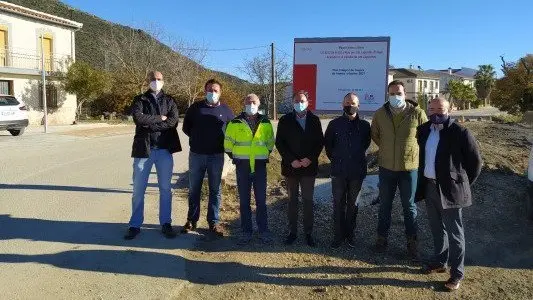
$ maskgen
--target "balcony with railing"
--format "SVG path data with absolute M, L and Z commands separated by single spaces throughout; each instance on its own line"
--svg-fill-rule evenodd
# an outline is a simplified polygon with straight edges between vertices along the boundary
M 42 57 L 39 53 L 26 50 L 16 49 L 0 49 L 0 72 L 5 73 L 33 75 L 37 75 L 41 74 L 42 66 Z M 48 75 L 60 72 L 66 72 L 68 66 L 71 60 L 71 55 L 61 55 L 51 54 L 44 57 L 44 68 Z

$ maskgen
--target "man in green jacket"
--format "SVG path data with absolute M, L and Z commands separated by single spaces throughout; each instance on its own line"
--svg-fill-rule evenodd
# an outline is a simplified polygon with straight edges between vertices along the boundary
M 379 176 L 380 202 L 378 228 L 378 235 L 376 243 L 376 251 L 381 252 L 385 251 L 387 247 L 387 237 L 391 222 L 391 214 L 392 204 L 397 188 L 399 188 L 403 210 L 405 230 L 407 238 L 407 247 L 408 255 L 414 259 L 417 255 L 417 210 L 414 200 L 417 183 L 417 175 L 419 163 L 419 150 L 416 138 L 416 128 L 428 120 L 425 112 L 414 103 L 406 100 L 403 81 L 394 80 L 388 86 L 388 101 L 374 115 L 371 126 L 371 133 L 372 139 L 379 147 L 378 161 L 379 165 Z

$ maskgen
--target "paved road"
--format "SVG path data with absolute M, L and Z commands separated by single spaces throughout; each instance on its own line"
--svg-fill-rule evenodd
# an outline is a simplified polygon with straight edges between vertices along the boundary
M 0 283 L 0 299 L 62 299 L 135 298 L 139 299 L 168 298 L 178 291 L 185 281 L 184 261 L 179 254 L 185 249 L 191 248 L 196 238 L 190 235 L 173 240 L 165 240 L 159 232 L 157 215 L 158 209 L 157 190 L 154 184 L 155 174 L 150 180 L 145 213 L 146 228 L 137 241 L 125 242 L 122 238 L 130 212 L 131 190 L 131 160 L 130 155 L 133 126 L 115 127 L 111 130 L 101 126 L 82 126 L 73 131 L 67 127 L 51 128 L 51 134 L 40 134 L 37 128 L 20 137 L 12 137 L 6 132 L 0 132 Z M 174 224 L 181 224 L 185 218 L 186 202 L 174 201 L 173 212 Z M 187 170 L 187 154 L 185 151 L 175 155 L 174 173 L 180 174 Z M 182 136 L 182 143 L 187 150 L 187 138 Z

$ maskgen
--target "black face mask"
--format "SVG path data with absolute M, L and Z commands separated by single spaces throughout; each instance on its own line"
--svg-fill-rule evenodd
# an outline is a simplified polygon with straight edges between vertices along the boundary
M 357 113 L 358 111 L 358 107 L 352 106 L 344 106 L 343 109 L 344 112 L 349 115 L 353 115 Z

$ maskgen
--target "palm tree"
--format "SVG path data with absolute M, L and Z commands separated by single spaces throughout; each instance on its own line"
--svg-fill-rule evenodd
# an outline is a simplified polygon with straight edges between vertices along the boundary
M 494 86 L 495 82 L 495 77 L 496 73 L 492 65 L 479 65 L 479 69 L 475 75 L 475 86 L 477 91 L 477 95 L 479 99 L 483 99 L 484 106 L 490 104 L 488 101 L 491 91 Z

